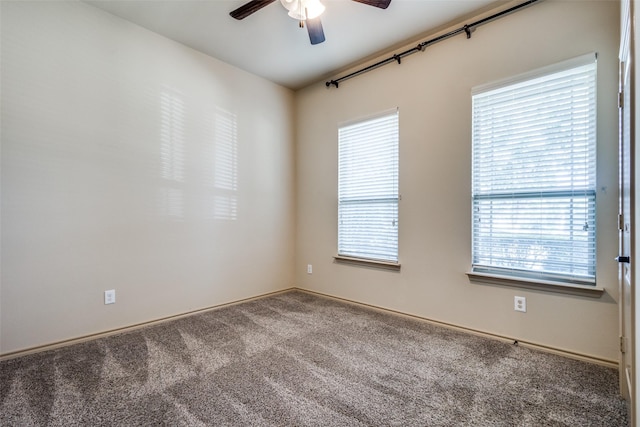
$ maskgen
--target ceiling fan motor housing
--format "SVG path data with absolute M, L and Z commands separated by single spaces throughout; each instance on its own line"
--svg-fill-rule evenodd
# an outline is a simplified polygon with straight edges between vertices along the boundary
M 325 11 L 325 6 L 318 0 L 280 0 L 281 4 L 288 10 L 288 15 L 292 18 L 301 21 L 309 19 L 313 19 L 321 15 Z

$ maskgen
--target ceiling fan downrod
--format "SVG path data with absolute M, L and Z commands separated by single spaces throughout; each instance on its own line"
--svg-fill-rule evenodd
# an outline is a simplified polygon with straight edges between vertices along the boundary
M 301 11 L 301 17 L 299 21 L 299 26 L 300 28 L 304 28 L 304 22 L 307 18 L 308 20 L 308 10 L 309 9 L 305 8 L 305 12 L 303 16 Z M 302 2 L 300 2 L 301 7 L 302 9 Z

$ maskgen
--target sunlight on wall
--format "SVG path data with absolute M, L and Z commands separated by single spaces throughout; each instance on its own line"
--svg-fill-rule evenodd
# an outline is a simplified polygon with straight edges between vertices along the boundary
M 184 104 L 178 93 L 174 91 L 170 92 L 163 91 L 160 96 L 161 124 L 160 130 L 161 134 L 161 147 L 160 151 L 162 170 L 162 178 L 178 182 L 184 182 L 184 119 L 185 115 L 184 108 Z
M 182 189 L 167 187 L 163 187 L 158 189 L 158 209 L 162 216 L 166 216 L 176 221 L 180 221 L 184 220 L 183 199 Z
M 160 215 L 166 216 L 174 220 L 180 221 L 184 220 L 184 210 L 182 189 L 175 187 L 184 182 L 184 176 L 185 114 L 184 103 L 181 96 L 177 91 L 169 89 L 161 92 L 160 97 L 160 112 L 161 116 L 160 131 L 160 149 L 161 177 L 165 180 L 167 185 L 159 189 L 158 196 L 158 208 Z
M 216 193 L 214 197 L 214 206 L 213 213 L 214 219 L 229 220 L 237 220 L 238 214 L 237 203 L 238 180 L 237 129 L 237 119 L 235 114 L 218 108 L 215 114 L 214 144 L 214 161 L 213 182 Z

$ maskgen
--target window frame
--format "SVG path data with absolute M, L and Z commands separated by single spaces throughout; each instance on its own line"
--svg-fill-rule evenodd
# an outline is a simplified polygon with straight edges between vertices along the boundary
M 338 206 L 337 229 L 337 254 L 333 257 L 337 262 L 395 270 L 400 270 L 399 253 L 399 203 L 400 199 L 399 184 L 399 110 L 397 107 L 360 118 L 338 123 L 338 171 L 337 202 Z M 352 128 L 364 125 L 369 122 L 373 123 L 391 119 L 396 128 L 389 130 L 394 138 L 392 146 L 384 148 L 391 151 L 393 156 L 390 162 L 394 169 L 392 178 L 387 177 L 380 182 L 383 187 L 391 186 L 393 191 L 378 188 L 382 193 L 365 196 L 352 197 L 344 196 L 345 190 L 341 177 L 343 173 L 344 163 L 343 150 L 348 150 L 342 145 L 353 141 L 343 140 L 342 132 Z M 353 250 L 353 242 L 349 245 L 344 245 L 348 238 L 344 233 L 341 215 L 348 206 L 365 205 L 388 205 L 391 202 L 395 210 L 393 221 L 395 245 L 394 257 L 387 254 L 379 258 L 371 255 L 370 250 L 374 245 L 363 245 L 366 249 L 359 253 Z M 380 145 L 364 152 L 375 157 L 375 152 Z M 355 142 L 363 142 L 362 139 L 371 139 L 374 135 L 367 135 Z M 354 168 L 356 175 L 362 173 L 362 169 Z M 390 233 L 380 233 L 381 238 L 388 237 Z M 358 187 L 347 186 L 347 190 Z M 365 131 L 375 132 L 376 128 Z M 352 246 L 346 250 L 345 246 Z M 346 161 L 353 160 L 347 158 Z
M 603 292 L 603 288 L 596 286 L 597 246 L 597 231 L 595 227 L 597 210 L 596 189 L 597 159 L 594 157 L 593 162 L 593 187 L 586 191 L 580 191 L 580 195 L 593 199 L 593 261 L 589 268 L 592 269 L 592 276 L 574 277 L 570 274 L 557 274 L 548 272 L 532 271 L 526 271 L 522 272 L 517 269 L 492 266 L 477 265 L 476 242 L 476 201 L 481 198 L 491 199 L 491 196 L 475 194 L 475 184 L 472 183 L 471 218 L 472 222 L 471 229 L 472 233 L 471 258 L 472 264 L 471 271 L 466 273 L 472 280 L 485 283 L 522 286 L 527 288 L 544 289 L 555 291 L 562 288 L 561 292 L 566 292 L 591 295 L 599 295 Z M 590 64 L 594 64 L 594 95 L 593 106 L 595 118 L 592 139 L 594 156 L 597 148 L 597 53 L 591 53 L 585 55 L 495 82 L 475 87 L 472 91 L 472 102 L 476 95 L 498 90 L 537 79 L 543 77 L 570 70 Z M 571 197 L 579 193 L 563 194 L 567 192 L 548 189 L 537 194 L 539 198 L 542 193 L 552 197 Z M 476 155 L 475 150 L 472 154 L 472 180 L 476 179 Z M 472 123 L 472 134 L 475 139 L 476 132 L 475 123 Z M 476 149 L 474 140 L 472 144 L 472 150 Z M 526 190 L 521 195 L 527 198 Z M 472 117 L 474 111 L 472 106 Z

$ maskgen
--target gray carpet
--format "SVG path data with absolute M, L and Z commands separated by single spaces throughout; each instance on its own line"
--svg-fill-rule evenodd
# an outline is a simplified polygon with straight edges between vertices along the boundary
M 467 334 L 402 317 L 296 291 L 219 309 L 132 332 L 6 361 L 0 363 L 0 426 L 144 425 L 201 426 L 221 425 L 295 426 L 627 426 L 625 404 L 618 395 L 618 376 L 615 370 Z

